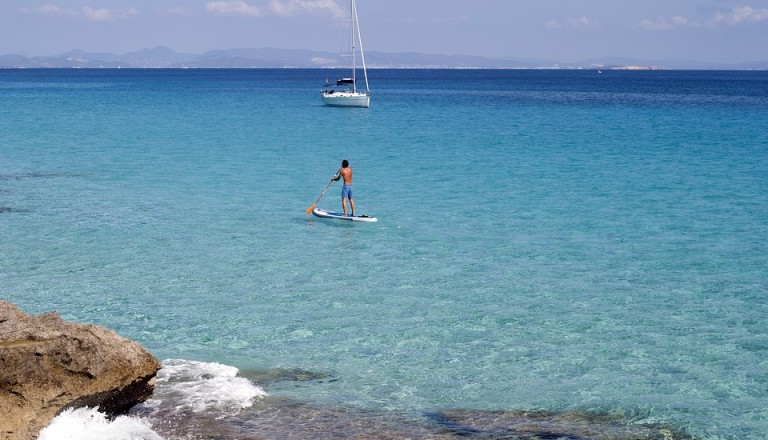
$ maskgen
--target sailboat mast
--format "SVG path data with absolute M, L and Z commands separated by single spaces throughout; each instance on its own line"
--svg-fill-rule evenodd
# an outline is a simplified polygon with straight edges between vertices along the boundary
M 365 57 L 363 48 L 362 37 L 360 31 L 359 21 L 358 19 L 356 7 L 355 0 L 352 0 L 352 7 L 353 11 L 354 21 L 353 25 L 356 29 L 361 56 L 361 59 L 363 70 L 366 87 L 366 92 L 370 91 L 369 90 L 367 72 L 365 61 Z
M 353 92 L 356 92 L 356 62 L 355 39 L 355 29 L 357 21 L 355 0 L 351 0 L 351 31 L 350 40 L 351 46 L 352 68 L 352 80 L 353 78 L 352 86 Z

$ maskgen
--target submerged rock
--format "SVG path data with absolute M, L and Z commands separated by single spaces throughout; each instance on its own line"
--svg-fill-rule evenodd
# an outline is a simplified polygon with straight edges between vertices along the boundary
M 96 407 L 110 415 L 125 413 L 133 406 L 148 399 L 153 394 L 155 373 L 162 367 L 155 358 L 138 344 L 102 327 L 65 322 L 54 312 L 36 316 L 28 316 L 8 302 L 0 301 L 0 438 L 8 440 L 24 440 L 37 437 L 38 433 L 58 414 L 65 409 L 81 407 Z
M 243 371 L 242 375 L 255 383 L 262 385 L 267 385 L 278 382 L 307 382 L 311 381 L 330 382 L 334 382 L 338 380 L 331 373 L 323 372 L 311 371 L 298 368 L 286 368 L 261 371 Z
M 544 440 L 548 439 L 579 440 L 693 440 L 691 436 L 671 426 L 652 424 L 632 424 L 623 418 L 602 414 L 576 413 L 578 412 L 553 413 L 541 411 L 487 411 L 465 410 L 446 410 L 433 415 L 434 420 L 449 431 L 460 437 L 526 440 Z

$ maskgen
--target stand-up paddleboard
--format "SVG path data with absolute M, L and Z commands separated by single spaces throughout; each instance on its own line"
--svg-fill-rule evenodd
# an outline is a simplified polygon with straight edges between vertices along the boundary
M 346 216 L 342 213 L 329 211 L 319 208 L 315 208 L 312 212 L 317 217 L 333 219 L 352 221 L 363 222 L 377 222 L 377 219 L 375 217 L 371 217 L 364 215 Z

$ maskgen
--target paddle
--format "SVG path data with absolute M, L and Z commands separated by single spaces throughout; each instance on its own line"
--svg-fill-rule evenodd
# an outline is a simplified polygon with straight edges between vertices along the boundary
M 312 212 L 326 192 L 332 183 L 333 183 L 334 179 L 332 178 L 322 192 L 314 204 L 307 209 L 306 212 L 307 214 L 311 214 Z M 338 177 L 340 170 L 340 169 L 338 170 L 336 174 Z

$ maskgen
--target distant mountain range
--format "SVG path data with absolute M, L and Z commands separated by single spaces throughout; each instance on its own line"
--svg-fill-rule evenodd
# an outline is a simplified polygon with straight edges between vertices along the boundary
M 0 55 L 0 68 L 298 68 L 345 67 L 348 59 L 331 52 L 266 48 L 215 50 L 200 54 L 179 53 L 161 46 L 151 49 L 145 49 L 120 55 L 111 53 L 92 53 L 76 50 L 55 56 L 42 56 L 26 57 L 18 55 Z M 597 58 L 571 63 L 546 60 L 503 58 L 491 58 L 478 56 L 411 53 L 366 52 L 366 62 L 369 68 L 455 68 L 522 69 L 701 69 L 768 70 L 768 61 L 734 64 L 700 62 L 680 60 L 641 60 L 626 58 Z

